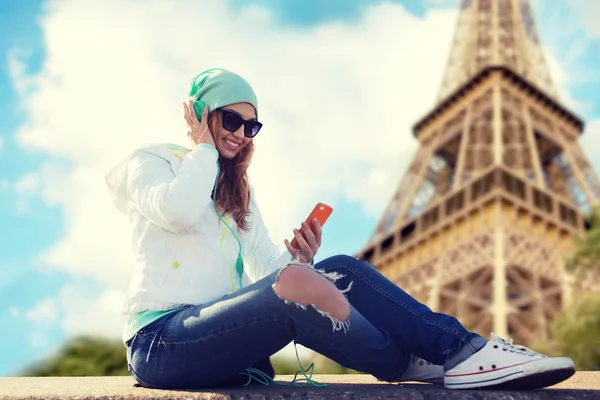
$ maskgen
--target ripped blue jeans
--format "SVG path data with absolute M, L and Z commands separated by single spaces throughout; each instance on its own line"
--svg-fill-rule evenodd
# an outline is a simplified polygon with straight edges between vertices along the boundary
M 368 373 L 383 381 L 397 381 L 408 367 L 410 353 L 449 370 L 483 347 L 487 341 L 477 334 L 467 331 L 454 317 L 434 312 L 391 282 L 369 263 L 349 256 L 340 255 L 328 258 L 316 264 L 313 268 L 343 291 L 350 304 L 350 313 L 347 321 L 339 321 L 310 305 L 304 306 L 285 301 L 276 294 L 273 288 L 282 269 L 234 293 L 207 304 L 187 307 L 177 312 L 164 316 L 138 332 L 127 344 L 127 356 L 130 372 L 140 385 L 148 388 L 186 389 L 240 385 L 248 381 L 247 368 L 259 369 L 272 377 L 274 373 L 268 358 L 293 341 L 317 352 L 348 368 Z

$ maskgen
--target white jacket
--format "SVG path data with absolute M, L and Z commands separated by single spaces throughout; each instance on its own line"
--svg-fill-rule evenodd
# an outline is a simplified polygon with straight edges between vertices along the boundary
M 235 263 L 238 253 L 238 244 L 229 230 L 219 219 L 215 211 L 211 196 L 217 173 L 217 151 L 213 146 L 199 145 L 191 151 L 176 145 L 166 144 L 146 147 L 132 152 L 128 157 L 107 173 L 106 180 L 114 205 L 129 216 L 133 230 L 132 244 L 136 256 L 124 311 L 126 315 L 145 310 L 163 311 L 186 305 L 198 305 L 215 300 L 232 292 L 231 267 L 235 290 L 239 290 L 239 277 L 235 269 Z M 223 216 L 231 228 L 235 230 L 241 242 L 245 270 L 243 280 L 244 286 L 261 279 L 289 262 L 291 256 L 286 252 L 282 255 L 270 238 L 259 211 L 252 190 L 249 208 L 251 212 L 249 219 L 250 232 L 245 233 L 239 232 L 233 218 Z

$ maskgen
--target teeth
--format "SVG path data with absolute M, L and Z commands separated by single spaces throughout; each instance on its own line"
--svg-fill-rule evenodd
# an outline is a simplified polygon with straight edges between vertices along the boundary
M 224 140 L 230 145 L 234 147 L 238 147 L 239 145 L 240 144 L 231 141 L 227 139 Z

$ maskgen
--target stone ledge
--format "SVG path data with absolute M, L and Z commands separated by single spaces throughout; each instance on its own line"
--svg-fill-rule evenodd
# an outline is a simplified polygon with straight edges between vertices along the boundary
M 12 400 L 23 399 L 40 400 L 135 399 L 163 399 L 178 400 L 205 399 L 209 400 L 276 399 L 358 399 L 363 400 L 378 399 L 436 400 L 440 399 L 505 400 L 546 399 L 577 400 L 600 399 L 600 372 L 579 372 L 567 381 L 548 389 L 532 391 L 521 391 L 447 390 L 440 386 L 424 384 L 382 384 L 369 375 L 320 375 L 315 377 L 316 381 L 329 384 L 323 388 L 308 386 L 299 387 L 293 386 L 284 387 L 272 385 L 268 387 L 256 386 L 250 388 L 191 391 L 181 391 L 151 390 L 135 386 L 131 377 L 96 377 L 0 378 L 0 399 Z M 277 376 L 279 382 L 290 382 L 293 376 Z

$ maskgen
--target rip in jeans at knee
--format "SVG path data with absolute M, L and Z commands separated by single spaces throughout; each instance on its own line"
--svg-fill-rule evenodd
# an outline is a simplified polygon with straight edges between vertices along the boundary
M 305 310 L 310 306 L 323 317 L 327 317 L 332 323 L 332 327 L 334 332 L 342 330 L 345 334 L 350 327 L 350 314 L 346 320 L 347 321 L 342 321 L 332 316 L 329 312 L 321 310 L 314 304 L 303 304 L 292 302 L 279 295 L 275 290 L 275 287 L 279 280 L 279 277 L 283 270 L 292 265 L 301 265 L 307 267 L 316 272 L 330 281 L 335 284 L 336 281 L 346 276 L 333 271 L 328 273 L 322 270 L 317 269 L 312 265 L 307 263 L 297 262 L 287 263 L 278 273 L 272 287 L 276 295 L 286 304 L 293 304 L 298 308 Z M 350 282 L 347 288 L 339 291 L 346 297 L 345 294 L 351 289 L 353 282 Z

